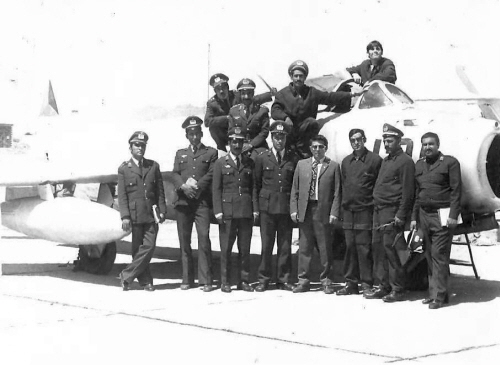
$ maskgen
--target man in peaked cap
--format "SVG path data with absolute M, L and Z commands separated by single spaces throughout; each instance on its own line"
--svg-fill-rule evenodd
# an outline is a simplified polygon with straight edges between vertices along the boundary
M 132 231 L 132 262 L 119 274 L 123 291 L 129 290 L 132 283 L 136 277 L 145 291 L 154 291 L 153 278 L 150 272 L 149 264 L 154 252 L 158 230 L 158 223 L 163 222 L 166 212 L 166 207 L 164 190 L 160 167 L 157 162 L 144 158 L 148 135 L 141 131 L 137 131 L 130 137 L 129 144 L 132 157 L 129 161 L 125 161 L 118 169 L 118 198 L 123 231 Z
M 247 131 L 247 138 L 244 144 L 242 153 L 248 153 L 254 161 L 260 152 L 269 149 L 266 140 L 269 133 L 269 109 L 253 101 L 254 95 L 255 84 L 251 79 L 245 78 L 237 84 L 237 91 L 240 93 L 241 103 L 232 107 L 229 113 L 229 128 L 236 126 L 245 127 Z
M 395 247 L 396 240 L 402 235 L 405 224 L 409 220 L 413 203 L 414 191 L 415 166 L 411 157 L 404 152 L 401 147 L 401 139 L 404 132 L 389 124 L 383 124 L 383 139 L 385 148 L 388 155 L 383 159 L 379 174 L 376 181 L 373 193 L 374 205 L 373 229 L 374 273 L 379 282 L 379 289 L 363 294 L 368 299 L 382 299 L 386 302 L 396 302 L 404 299 L 404 271 Z
M 286 140 L 291 128 L 283 121 L 275 121 L 271 126 L 271 131 L 273 147 L 257 156 L 255 160 L 255 186 L 260 216 L 260 225 L 262 245 L 261 259 L 258 271 L 259 283 L 255 289 L 258 293 L 268 289 L 272 274 L 272 255 L 275 239 L 277 246 L 277 275 L 276 288 L 291 291 L 295 288 L 290 282 L 290 276 L 292 265 L 292 257 L 291 248 L 293 224 L 290 217 L 290 195 L 294 171 L 298 161 L 298 156 L 286 146 Z
M 228 143 L 228 138 L 227 134 L 229 127 L 229 114 L 231 107 L 241 103 L 240 91 L 229 90 L 228 80 L 230 79 L 225 75 L 221 73 L 216 73 L 210 79 L 209 84 L 214 88 L 215 96 L 208 100 L 204 122 L 205 126 L 209 128 L 210 133 L 219 150 L 226 151 L 226 147 Z M 253 101 L 257 104 L 262 104 L 266 102 L 272 101 L 272 97 L 276 92 L 273 87 L 273 91 L 253 96 Z
M 254 161 L 242 153 L 244 141 L 247 132 L 244 127 L 234 127 L 229 131 L 230 151 L 227 155 L 218 159 L 214 165 L 213 188 L 213 212 L 219 224 L 219 234 L 221 253 L 221 292 L 231 293 L 230 276 L 232 247 L 236 238 L 239 252 L 238 259 L 238 267 L 242 269 L 238 273 L 238 289 L 250 292 L 254 290 L 249 284 L 250 258 L 250 246 L 252 234 L 253 221 L 257 218 L 258 212 L 254 186 Z
M 177 227 L 182 259 L 182 280 L 181 289 L 186 290 L 194 287 L 194 267 L 191 243 L 191 237 L 194 222 L 198 237 L 198 282 L 205 292 L 213 291 L 212 280 L 212 259 L 211 244 L 209 236 L 210 224 L 210 211 L 212 204 L 212 197 L 211 193 L 214 164 L 218 157 L 217 149 L 205 146 L 201 141 L 203 134 L 201 127 L 203 122 L 198 116 L 188 116 L 182 125 L 186 132 L 186 137 L 189 142 L 189 146 L 176 152 L 173 170 L 173 183 L 178 195 L 178 199 L 175 203 L 175 208 L 177 215 Z
M 281 90 L 277 93 L 271 109 L 271 117 L 276 120 L 283 120 L 292 125 L 292 131 L 289 137 L 289 142 L 294 149 L 304 158 L 311 156 L 309 145 L 309 140 L 319 132 L 320 126 L 316 118 L 319 104 L 330 105 L 334 105 L 344 108 L 350 108 L 351 102 L 351 97 L 362 94 L 351 92 L 326 92 L 320 91 L 313 87 L 310 87 L 305 84 L 309 71 L 307 64 L 304 61 L 298 60 L 289 65 L 288 71 L 291 81 L 289 85 Z

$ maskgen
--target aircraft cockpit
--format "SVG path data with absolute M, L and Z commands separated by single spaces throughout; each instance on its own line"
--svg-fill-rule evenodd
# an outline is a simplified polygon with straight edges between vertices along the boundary
M 402 104 L 414 104 L 413 100 L 404 92 L 395 85 L 388 83 L 372 82 L 367 87 L 367 91 L 361 96 L 359 101 L 355 102 L 359 109 L 368 109 L 388 106 L 395 103 Z

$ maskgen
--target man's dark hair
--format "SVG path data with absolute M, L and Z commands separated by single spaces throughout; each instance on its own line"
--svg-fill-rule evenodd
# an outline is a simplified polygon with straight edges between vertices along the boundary
M 321 135 L 316 135 L 310 139 L 310 147 L 314 141 L 319 142 L 323 143 L 328 149 L 328 141 L 325 136 Z
M 375 40 L 373 40 L 368 44 L 366 48 L 368 54 L 368 51 L 374 49 L 375 46 L 378 46 L 381 50 L 383 54 L 383 49 L 382 45 L 379 41 Z
M 365 132 L 361 129 L 360 129 L 354 128 L 356 129 L 351 129 L 349 133 L 349 138 L 350 138 L 355 134 L 360 133 L 364 139 L 366 139 Z
M 423 142 L 423 139 L 428 138 L 434 138 L 438 146 L 440 145 L 440 141 L 439 137 L 436 133 L 432 132 L 428 132 L 421 136 L 421 142 Z

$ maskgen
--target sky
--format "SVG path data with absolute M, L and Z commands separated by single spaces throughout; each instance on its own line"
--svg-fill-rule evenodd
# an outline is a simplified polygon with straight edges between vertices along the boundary
M 181 1 L 133 0 L 3 0 L 0 5 L 0 43 L 3 52 L 0 57 L 0 96 L 3 101 L 0 123 L 38 115 L 51 80 L 61 115 L 69 115 L 76 110 L 80 113 L 103 113 L 137 115 L 146 110 L 169 110 L 180 105 L 204 106 L 209 95 L 208 80 L 211 73 L 222 72 L 229 76 L 232 89 L 242 77 L 251 77 L 257 84 L 257 92 L 267 91 L 257 74 L 279 90 L 289 82 L 287 69 L 292 60 L 301 59 L 308 63 L 311 77 L 330 73 L 359 63 L 366 58 L 366 44 L 375 38 L 384 45 L 384 55 L 396 63 L 398 78 L 397 84 L 414 97 L 468 96 L 467 92 L 455 74 L 455 65 L 464 65 L 470 77 L 483 95 L 500 97 L 499 80 L 500 39 L 498 35 L 498 17 L 500 13 L 500 0 L 423 0 L 417 1 L 395 0 L 311 0 L 307 1 L 285 0 L 185 0 Z

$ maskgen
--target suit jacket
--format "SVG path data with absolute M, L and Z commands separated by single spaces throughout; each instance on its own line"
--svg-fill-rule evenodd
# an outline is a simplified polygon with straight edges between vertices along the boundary
M 395 83 L 397 79 L 396 74 L 395 67 L 394 63 L 390 60 L 382 57 L 380 61 L 373 71 L 370 69 L 371 63 L 369 59 L 364 61 L 359 65 L 351 68 L 347 68 L 347 70 L 350 74 L 357 73 L 361 76 L 362 82 L 363 84 L 370 81 L 375 80 L 379 80 L 386 81 L 391 83 Z
M 218 153 L 216 149 L 201 144 L 199 148 L 194 155 L 191 146 L 177 151 L 174 162 L 173 175 L 173 183 L 178 195 L 178 199 L 175 203 L 175 206 L 181 205 L 200 204 L 212 205 L 212 189 L 213 167 L 218 157 Z M 189 178 L 197 180 L 198 189 L 195 199 L 189 199 L 180 188 Z
M 318 173 L 319 184 L 318 187 L 318 200 L 319 216 L 322 223 L 328 224 L 330 215 L 340 217 L 341 191 L 341 174 L 339 164 L 332 160 L 326 157 L 323 162 L 321 169 Z M 290 213 L 298 213 L 298 218 L 299 222 L 304 222 L 306 212 L 309 198 L 309 192 L 312 179 L 312 158 L 299 160 L 294 175 L 290 201 Z
M 255 192 L 253 187 L 254 181 L 254 161 L 248 157 L 240 155 L 241 159 L 239 170 L 229 154 L 220 158 L 215 162 L 213 180 L 213 211 L 215 215 L 223 212 L 224 219 L 241 218 L 253 218 L 253 213 L 258 211 Z
M 259 211 L 265 211 L 271 214 L 290 214 L 290 195 L 293 179 L 294 172 L 298 161 L 298 156 L 290 150 L 286 150 L 280 165 L 271 149 L 261 153 L 255 160 L 255 183 L 254 185 L 258 199 L 258 203 Z
M 153 205 L 157 205 L 161 213 L 166 214 L 166 207 L 163 183 L 159 165 L 156 161 L 150 160 L 144 158 L 142 172 L 132 159 L 123 163 L 118 170 L 118 199 L 121 218 L 130 218 L 133 223 L 154 223 L 154 218 L 152 207 Z
M 230 110 L 229 114 L 230 118 L 229 123 L 229 129 L 235 126 L 243 126 L 247 128 L 247 138 L 250 144 L 255 148 L 263 147 L 267 149 L 268 147 L 266 140 L 269 133 L 269 108 L 253 103 L 248 107 L 249 113 L 247 118 L 247 108 L 244 103 L 233 106 Z

